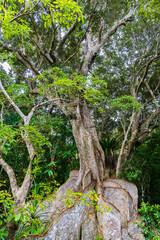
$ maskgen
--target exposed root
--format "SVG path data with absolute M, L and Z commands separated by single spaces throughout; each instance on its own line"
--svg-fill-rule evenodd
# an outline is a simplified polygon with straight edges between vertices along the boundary
M 104 181 L 103 186 L 98 183 L 96 185 L 96 181 L 91 179 L 91 173 L 89 169 L 79 177 L 77 172 L 73 172 L 67 182 L 61 186 L 57 192 L 57 195 L 61 195 L 62 197 L 67 189 L 72 189 L 72 191 L 75 191 L 77 185 L 79 184 L 79 191 L 86 194 L 90 191 L 96 188 L 96 191 L 99 196 L 98 206 L 106 206 L 112 209 L 111 212 L 105 210 L 103 216 L 99 210 L 93 211 L 92 207 L 90 206 L 83 205 L 79 203 L 79 197 L 76 198 L 72 206 L 66 208 L 60 201 L 56 200 L 57 201 L 53 207 L 53 210 L 57 208 L 57 206 L 62 210 L 58 215 L 52 214 L 53 219 L 49 227 L 43 234 L 31 235 L 27 238 L 28 240 L 33 239 L 38 240 L 43 239 L 47 240 L 51 239 L 56 240 L 80 240 L 82 239 L 87 240 L 91 240 L 95 239 L 97 235 L 101 235 L 103 240 L 111 239 L 116 240 L 126 240 L 125 236 L 130 236 L 130 240 L 134 239 L 137 240 L 144 240 L 143 236 L 141 235 L 139 230 L 134 226 L 133 221 L 137 221 L 136 220 L 138 216 L 134 204 L 137 203 L 137 198 L 132 199 L 132 195 L 135 198 L 137 189 L 133 184 L 121 179 L 109 179 Z

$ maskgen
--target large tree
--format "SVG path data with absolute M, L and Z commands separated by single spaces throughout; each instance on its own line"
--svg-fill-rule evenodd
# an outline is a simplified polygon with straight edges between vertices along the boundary
M 80 177 L 78 185 L 80 184 L 86 168 L 90 168 L 94 179 L 97 179 L 101 184 L 104 174 L 104 154 L 99 142 L 95 127 L 88 109 L 86 97 L 87 83 L 87 77 L 94 61 L 100 50 L 108 39 L 122 26 L 131 21 L 136 7 L 134 2 L 126 3 L 124 8 L 118 2 L 110 3 L 105 1 L 91 2 L 85 1 L 79 2 L 84 12 L 83 21 L 79 23 L 77 19 L 74 21 L 67 18 L 73 11 L 73 19 L 77 13 L 80 19 L 80 11 L 71 9 L 68 1 L 61 3 L 57 6 L 59 10 L 55 10 L 56 4 L 49 2 L 33 2 L 21 4 L 17 2 L 13 6 L 11 2 L 6 2 L 2 8 L 3 12 L 1 19 L 2 32 L 1 51 L 7 53 L 7 58 L 13 66 L 13 71 L 16 75 L 22 81 L 27 83 L 31 93 L 39 94 L 41 92 L 44 98 L 52 102 L 52 105 L 58 106 L 69 119 L 71 123 L 73 133 L 79 153 L 80 159 Z M 67 77 L 77 84 L 76 94 L 72 90 L 67 94 L 61 89 L 66 86 L 62 84 L 56 87 L 54 84 L 47 85 L 44 81 L 55 83 L 56 79 L 60 74 L 61 81 Z M 5 95 L 23 119 L 25 124 L 24 116 L 9 98 L 6 94 Z M 81 79 L 75 77 L 79 75 L 86 76 L 86 82 L 82 85 Z M 59 70 L 53 70 L 57 66 L 63 70 L 63 72 L 68 71 L 64 77 Z M 65 21 L 69 21 L 71 27 L 67 28 Z M 5 89 L 1 86 L 1 90 L 5 93 Z M 65 20 L 65 14 L 68 15 Z M 98 82 L 94 84 L 101 85 Z M 60 18 L 64 18 L 63 22 Z M 74 73 L 78 73 L 74 77 Z M 71 77 L 68 73 L 71 72 Z
M 50 103 L 49 112 L 52 112 L 56 105 L 68 118 L 72 126 L 73 135 L 79 152 L 80 166 L 80 173 L 76 188 L 80 187 L 86 168 L 91 169 L 93 179 L 97 179 L 100 185 L 102 185 L 105 167 L 105 160 L 104 153 L 100 144 L 95 125 L 90 110 L 91 105 L 100 107 L 99 102 L 105 104 L 106 98 L 106 85 L 104 80 L 95 79 L 92 74 L 93 64 L 96 58 L 99 54 L 103 57 L 105 43 L 110 43 L 111 37 L 121 31 L 128 24 L 132 21 L 137 5 L 136 1 L 77 1 L 59 1 L 54 2 L 50 1 L 26 1 L 28 2 L 15 1 L 3 2 L 1 9 L 1 26 L 2 30 L 1 35 L 1 52 L 3 61 L 7 60 L 12 68 L 12 77 L 16 82 L 27 85 L 31 95 L 35 95 L 30 112 L 25 115 L 20 109 L 18 101 L 13 101 L 14 93 L 12 98 L 7 93 L 7 86 L 3 86 L 5 82 L 1 82 L 1 90 L 10 103 L 23 120 L 25 126 L 29 126 L 29 121 L 34 111 L 43 104 Z M 125 135 L 122 150 L 123 151 L 129 131 L 132 125 L 133 133 L 130 142 L 135 135 L 137 121 L 133 120 L 139 116 L 140 112 L 133 112 L 130 124 L 128 130 Z M 12 169 L 6 164 L 1 155 L 1 164 L 10 178 L 10 180 L 16 187 L 16 181 Z M 150 64 L 160 56 L 156 55 L 142 68 L 143 72 L 138 89 L 144 80 Z M 25 139 L 30 155 L 30 169 L 34 156 L 34 148 L 30 143 L 28 138 Z M 26 193 L 31 181 L 29 176 L 27 183 L 21 186 L 26 186 Z M 137 99 L 136 90 L 133 86 L 132 91 L 133 98 Z M 120 159 L 123 154 L 121 151 L 118 163 L 121 163 Z M 83 17 L 80 9 L 77 4 L 82 7 Z M 12 192 L 15 192 L 12 184 Z M 27 175 L 31 174 L 29 169 Z M 132 80 L 135 81 L 134 75 Z M 118 164 L 118 172 L 120 167 Z
M 58 0 L 53 2 L 48 0 L 36 1 L 28 1 L 15 0 L 1 2 L 1 13 L 0 17 L 1 25 L 0 49 L 2 62 L 8 62 L 10 68 L 9 79 L 2 71 L 0 80 L 1 98 L 1 113 L 0 164 L 8 175 L 12 192 L 16 206 L 24 203 L 33 181 L 33 175 L 32 166 L 38 157 L 38 151 L 43 148 L 47 140 L 44 133 L 40 134 L 41 130 L 33 127 L 37 115 L 43 116 L 42 108 L 52 117 L 58 108 L 68 119 L 70 123 L 79 154 L 80 167 L 78 179 L 73 190 L 82 190 L 83 179 L 87 169 L 91 169 L 91 176 L 102 188 L 104 175 L 108 176 L 112 173 L 111 168 L 113 157 L 112 151 L 116 145 L 110 146 L 117 140 L 121 140 L 121 147 L 117 167 L 117 175 L 119 174 L 123 162 L 133 155 L 136 145 L 143 143 L 153 129 L 152 125 L 160 112 L 158 103 L 159 89 L 154 85 L 157 80 L 159 52 L 159 41 L 155 48 L 152 33 L 148 33 L 139 15 L 134 16 L 138 6 L 137 1 L 108 1 L 104 0 L 96 1 L 85 1 Z M 7 159 L 6 152 L 10 150 L 10 145 L 20 141 L 25 143 L 28 154 L 26 171 L 21 178 L 21 184 L 17 183 L 17 177 L 14 171 L 14 164 Z M 7 122 L 6 105 L 9 109 L 9 113 L 17 114 L 18 121 L 11 128 Z M 103 139 L 107 120 L 115 138 L 107 141 Z M 155 13 L 152 29 L 157 30 L 156 23 L 158 17 Z M 102 127 L 97 135 L 96 122 Z M 105 170 L 105 157 L 109 159 L 108 163 Z M 105 155 L 100 143 L 101 138 L 103 148 L 107 151 Z M 54 129 L 50 129 L 49 134 L 53 135 Z M 124 46 L 127 38 L 131 39 L 128 43 Z M 138 45 L 139 41 L 143 43 L 143 47 Z M 139 36 L 138 28 L 143 31 Z M 143 2 L 148 5 L 148 0 Z M 102 69 L 102 64 L 107 66 Z M 132 26 L 132 22 L 137 23 Z M 140 53 L 136 56 L 136 51 Z

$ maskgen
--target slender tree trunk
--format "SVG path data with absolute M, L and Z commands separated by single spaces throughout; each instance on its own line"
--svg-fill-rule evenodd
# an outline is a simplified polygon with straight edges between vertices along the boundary
M 116 170 L 116 176 L 118 176 L 121 171 L 122 166 L 125 161 L 127 161 L 127 160 L 133 149 L 137 136 L 139 128 L 139 123 L 140 115 L 141 111 L 140 111 L 136 113 L 132 113 L 132 116 L 130 120 L 130 123 L 126 132 L 121 148 L 120 153 L 118 159 Z M 128 141 L 130 131 L 131 133 L 131 137 Z

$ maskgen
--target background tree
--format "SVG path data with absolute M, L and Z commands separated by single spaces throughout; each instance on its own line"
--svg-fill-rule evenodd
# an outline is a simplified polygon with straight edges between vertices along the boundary
M 142 18 L 139 14 L 136 19 L 122 31 L 120 35 L 114 35 L 112 40 L 113 41 L 105 45 L 104 49 L 106 53 L 106 57 L 98 57 L 95 66 L 95 74 L 101 78 L 106 79 L 108 86 L 109 96 L 111 103 L 108 101 L 108 108 L 105 112 L 104 119 L 99 129 L 101 131 L 104 127 L 110 128 L 110 124 L 116 124 L 112 129 L 114 135 L 115 129 L 119 128 L 119 136 L 123 135 L 124 139 L 118 160 L 119 164 L 117 166 L 117 175 L 123 163 L 129 158 L 132 157 L 137 146 L 141 145 L 147 138 L 151 131 L 153 131 L 155 127 L 159 125 L 158 121 L 159 111 L 159 78 L 157 73 L 159 70 L 159 41 L 157 35 L 159 32 L 159 25 L 154 22 L 146 24 L 146 18 Z M 136 111 L 129 106 L 124 106 L 133 100 L 134 99 L 139 103 L 140 110 Z M 109 114 L 117 120 L 115 121 L 107 117 Z M 129 96 L 133 96 L 132 100 L 124 96 Z

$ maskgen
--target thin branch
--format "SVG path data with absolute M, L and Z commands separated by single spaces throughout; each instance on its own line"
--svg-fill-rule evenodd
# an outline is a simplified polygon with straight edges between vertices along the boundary
M 19 190 L 19 195 L 23 194 L 22 195 L 24 200 L 24 202 L 27 196 L 28 192 L 31 182 L 31 176 L 32 166 L 32 162 L 34 158 L 35 154 L 34 155 L 32 159 L 31 159 L 28 167 L 27 172 L 23 181 L 22 185 Z
M 4 88 L 0 79 L 0 87 L 3 93 L 8 100 L 15 109 L 16 111 L 24 121 L 25 117 L 25 116 L 19 108 L 10 97 Z
M 39 2 L 35 4 L 30 10 L 31 11 L 21 13 L 23 11 L 21 10 L 11 21 L 10 19 L 10 23 L 11 23 L 19 18 L 20 18 L 27 15 L 33 14 L 36 12 L 32 12 L 33 9 L 37 6 Z M 25 10 L 24 8 L 23 10 Z
M 77 44 L 76 51 L 67 58 L 64 63 L 66 64 L 71 58 L 75 56 L 78 51 L 79 47 L 81 43 L 85 38 L 86 34 L 86 31 L 84 34 L 78 42 Z
M 125 136 L 126 132 L 126 127 L 124 119 L 125 118 L 121 119 L 120 117 L 120 122 L 122 127 L 124 136 Z
M 52 21 L 52 27 L 53 31 L 52 36 L 50 43 L 49 50 L 48 51 L 51 57 L 52 57 L 52 53 L 54 48 L 55 40 L 55 27 Z
M 99 34 L 98 39 L 99 43 L 100 43 L 102 39 L 102 35 L 104 24 L 105 20 L 104 22 L 104 16 L 103 18 L 102 16 L 99 30 Z M 106 10 L 107 2 L 105 1 L 103 1 L 103 6 L 102 11 L 105 11 Z
M 77 48 L 76 51 L 65 60 L 64 64 L 65 64 L 77 54 L 78 50 Z
M 30 16 L 30 18 L 33 28 L 31 28 L 35 31 L 34 32 L 38 42 L 40 40 L 40 36 L 36 27 L 36 25 L 34 17 Z
M 147 53 L 147 49 L 144 50 L 144 55 L 143 55 L 135 60 L 135 64 L 138 63 L 138 65 L 141 65 L 142 61 L 146 58 L 151 56 L 152 55 L 152 51 L 154 48 L 154 46 L 152 46 L 151 49 L 150 48 Z M 146 66 L 144 65 L 142 68 L 143 68 Z
M 29 79 L 19 72 L 18 70 L 14 69 L 15 73 L 22 79 L 25 80 L 25 81 L 27 84 L 30 91 L 32 90 L 31 83 L 32 80 Z
M 56 48 L 57 53 L 62 46 L 63 46 L 69 35 L 71 35 L 71 34 L 76 28 L 78 21 L 75 21 L 73 24 L 65 34 L 59 43 Z
M 158 102 L 155 95 L 154 94 L 154 93 L 147 82 L 145 82 L 145 84 L 153 99 L 153 101 L 158 109 L 160 106 L 158 103 Z
M 98 133 L 98 137 L 100 141 L 102 139 L 102 135 L 106 122 L 110 117 L 110 115 L 106 116 L 108 117 L 102 117 L 102 120 L 99 132 Z
M 47 61 L 51 64 L 53 64 L 53 60 L 50 56 L 49 54 L 43 52 L 43 50 L 41 48 L 39 43 L 35 41 L 36 40 L 30 37 L 29 40 L 30 38 L 30 40 L 36 47 L 39 51 L 39 55 L 40 54 L 45 58 L 46 58 Z
M 0 152 L 1 154 L 5 153 L 3 151 L 3 149 L 7 141 L 7 139 L 5 139 L 1 145 Z M 0 142 L 1 144 L 1 140 Z
M 139 89 L 144 81 L 148 73 L 149 67 L 151 64 L 153 62 L 160 58 L 160 55 L 156 56 L 155 56 L 147 62 L 145 66 L 145 70 L 143 75 L 141 79 L 137 88 L 136 93 L 138 93 Z
M 34 66 L 31 62 L 26 55 L 25 55 L 20 51 L 16 52 L 15 50 L 11 48 L 6 45 L 4 45 L 0 48 L 3 48 L 8 51 L 11 52 L 15 53 L 16 56 L 19 61 L 25 66 L 31 70 L 32 70 L 35 75 L 39 75 L 40 74 L 39 72 Z
M 116 142 L 120 140 L 119 139 L 123 137 L 125 135 L 122 133 L 116 138 Z
M 104 24 L 104 18 L 102 18 L 101 21 L 101 23 L 99 31 L 98 42 L 101 43 L 102 39 L 102 35 Z
M 12 22 L 17 20 L 17 19 L 27 15 L 34 14 L 36 12 L 27 11 L 29 12 L 25 12 L 21 14 L 17 15 L 11 20 L 10 21 L 11 24 Z
M 53 100 L 49 100 L 47 101 L 46 101 L 42 103 L 38 104 L 32 108 L 28 115 L 26 116 L 26 120 L 25 125 L 29 125 L 30 119 L 32 118 L 33 114 L 39 107 L 51 102 L 55 101 Z
M 39 75 L 40 73 L 39 72 L 34 66 L 28 58 L 27 55 L 25 55 L 20 51 L 17 52 L 18 55 L 17 56 L 18 60 L 23 60 L 25 66 L 33 71 L 35 75 Z
M 2 101 L 1 105 L 2 103 L 1 114 L 1 125 L 3 125 L 3 113 L 4 105 Z
M 160 113 L 160 108 L 158 108 L 152 113 L 151 114 L 141 126 L 140 129 L 140 134 L 142 134 L 144 132 L 149 129 L 149 127 L 153 121 Z
M 15 174 L 12 168 L 3 160 L 1 156 L 0 157 L 0 164 L 3 168 L 7 174 L 9 178 L 12 192 L 14 197 L 15 197 L 16 194 L 19 189 L 17 185 L 17 182 Z
M 142 105 L 144 107 L 145 106 L 149 103 L 152 102 L 153 98 L 152 98 L 148 100 Z M 158 96 L 155 96 L 156 100 L 160 95 L 160 94 L 156 95 Z
M 3 6 L 5 9 L 6 0 L 4 0 L 3 2 Z
M 21 10 L 11 21 L 10 19 L 10 23 L 12 23 L 12 22 L 17 20 L 17 19 L 27 15 L 35 14 L 40 13 L 42 13 L 43 10 L 43 12 L 50 13 L 51 11 L 52 10 L 48 10 L 44 9 L 41 11 L 36 11 L 32 12 L 32 10 L 40 3 L 38 2 L 37 4 L 32 7 L 32 9 L 27 12 L 19 13 L 22 12 Z M 54 12 L 53 13 L 54 15 Z

